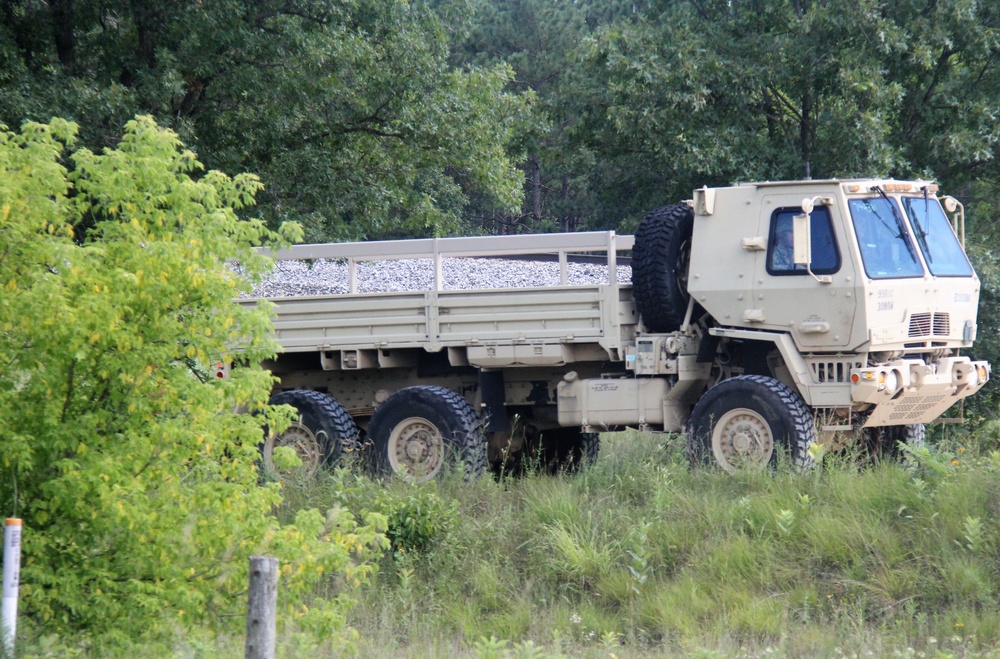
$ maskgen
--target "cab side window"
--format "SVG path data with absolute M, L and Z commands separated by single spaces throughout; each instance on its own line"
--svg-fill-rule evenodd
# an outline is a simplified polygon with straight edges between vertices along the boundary
M 768 237 L 767 270 L 769 274 L 780 276 L 793 275 L 807 275 L 806 265 L 795 265 L 793 253 L 793 217 L 803 212 L 798 208 L 780 208 L 772 214 Z M 839 251 L 834 235 L 829 211 L 823 206 L 817 206 L 811 214 L 811 269 L 814 274 L 832 274 L 840 270 L 841 260 Z

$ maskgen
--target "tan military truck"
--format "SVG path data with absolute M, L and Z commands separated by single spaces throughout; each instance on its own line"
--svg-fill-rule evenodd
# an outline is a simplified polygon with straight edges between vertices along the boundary
M 477 474 L 487 463 L 512 465 L 527 456 L 555 469 L 571 467 L 596 455 L 600 432 L 627 427 L 685 433 L 692 463 L 715 463 L 728 470 L 766 467 L 783 453 L 797 466 L 811 466 L 810 444 L 858 440 L 891 454 L 901 441 L 920 441 L 925 425 L 988 382 L 990 365 L 959 354 L 974 345 L 980 283 L 964 252 L 964 207 L 928 181 L 862 180 L 813 180 L 790 182 L 763 182 L 694 190 L 692 201 L 651 211 L 633 237 L 599 233 L 439 239 L 297 246 L 276 255 L 278 259 L 339 259 L 349 267 L 351 293 L 339 295 L 276 298 L 275 326 L 282 353 L 268 366 L 281 380 L 273 400 L 299 409 L 299 422 L 264 445 L 265 464 L 277 444 L 294 446 L 313 470 L 360 446 L 375 471 L 416 480 L 433 477 L 451 462 Z M 452 291 L 442 283 L 442 263 L 449 258 L 504 258 L 547 253 L 565 269 L 571 254 L 604 253 L 608 283 L 543 287 Z M 430 259 L 436 273 L 431 290 L 357 294 L 357 263 L 419 257 Z M 631 251 L 632 283 L 618 281 L 618 254 Z

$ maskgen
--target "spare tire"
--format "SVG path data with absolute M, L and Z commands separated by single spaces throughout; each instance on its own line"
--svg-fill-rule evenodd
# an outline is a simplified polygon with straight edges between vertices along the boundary
M 691 239 L 693 227 L 693 209 L 685 203 L 660 207 L 649 213 L 642 221 L 635 235 L 632 266 L 633 293 L 641 317 L 647 331 L 656 333 L 671 332 L 679 329 L 685 318 L 689 298 L 687 284 Z

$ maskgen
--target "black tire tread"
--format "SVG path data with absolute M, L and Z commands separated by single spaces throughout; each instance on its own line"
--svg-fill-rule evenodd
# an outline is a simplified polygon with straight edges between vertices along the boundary
M 600 433 L 592 432 L 581 432 L 582 462 L 585 466 L 590 466 L 594 464 L 599 456 L 600 448 Z
M 769 396 L 782 413 L 788 414 L 794 431 L 791 445 L 781 447 L 776 443 L 776 451 L 782 448 L 788 451 L 793 466 L 804 471 L 814 469 L 815 462 L 808 452 L 811 444 L 816 441 L 815 425 L 812 413 L 797 392 L 787 385 L 771 377 L 759 375 L 742 375 L 725 380 L 707 391 L 695 406 L 691 414 L 686 431 L 688 453 L 691 464 L 695 466 L 710 464 L 714 458 L 711 443 L 711 420 L 706 418 L 706 411 L 718 398 L 730 396 L 738 391 L 745 392 L 756 389 L 758 393 Z M 709 433 L 707 437 L 700 432 L 702 424 L 707 421 Z M 777 456 L 772 455 L 772 465 Z
M 669 332 L 677 330 L 683 322 L 688 304 L 688 294 L 682 282 L 687 275 L 677 270 L 680 251 L 691 236 L 693 225 L 693 209 L 685 203 L 660 207 L 650 212 L 642 221 L 635 235 L 632 268 L 633 293 L 640 316 L 648 332 Z
M 304 424 L 314 431 L 323 430 L 332 441 L 324 448 L 325 457 L 322 466 L 327 467 L 334 466 L 346 453 L 357 450 L 359 443 L 359 431 L 353 419 L 344 407 L 332 397 L 327 394 L 318 391 L 302 389 L 279 392 L 271 397 L 270 405 L 288 404 L 298 410 Z M 306 416 L 314 423 L 306 423 Z
M 386 451 L 387 445 L 380 445 L 380 438 L 384 433 L 386 442 L 391 428 L 382 428 L 389 411 L 400 405 L 407 405 L 418 402 L 433 408 L 442 415 L 448 415 L 453 422 L 454 429 L 449 437 L 445 437 L 445 441 L 450 444 L 453 451 L 453 459 L 463 466 L 467 478 L 477 477 L 484 471 L 487 458 L 487 445 L 481 420 L 467 400 L 453 391 L 444 387 L 431 385 L 420 385 L 404 388 L 394 393 L 381 404 L 369 424 L 369 435 L 375 442 L 372 466 L 376 473 L 389 476 L 392 472 Z

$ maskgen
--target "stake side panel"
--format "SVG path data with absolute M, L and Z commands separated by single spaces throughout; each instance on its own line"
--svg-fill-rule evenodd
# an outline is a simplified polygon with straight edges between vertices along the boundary
M 565 345 L 577 347 L 598 347 L 612 361 L 620 360 L 626 346 L 634 339 L 638 317 L 628 284 L 510 289 L 430 291 L 281 298 L 274 299 L 276 337 L 283 352 L 420 348 L 432 353 L 451 347 L 545 345 Z M 567 354 L 594 354 L 593 350 L 569 350 Z M 256 304 L 255 300 L 245 300 L 244 304 Z

